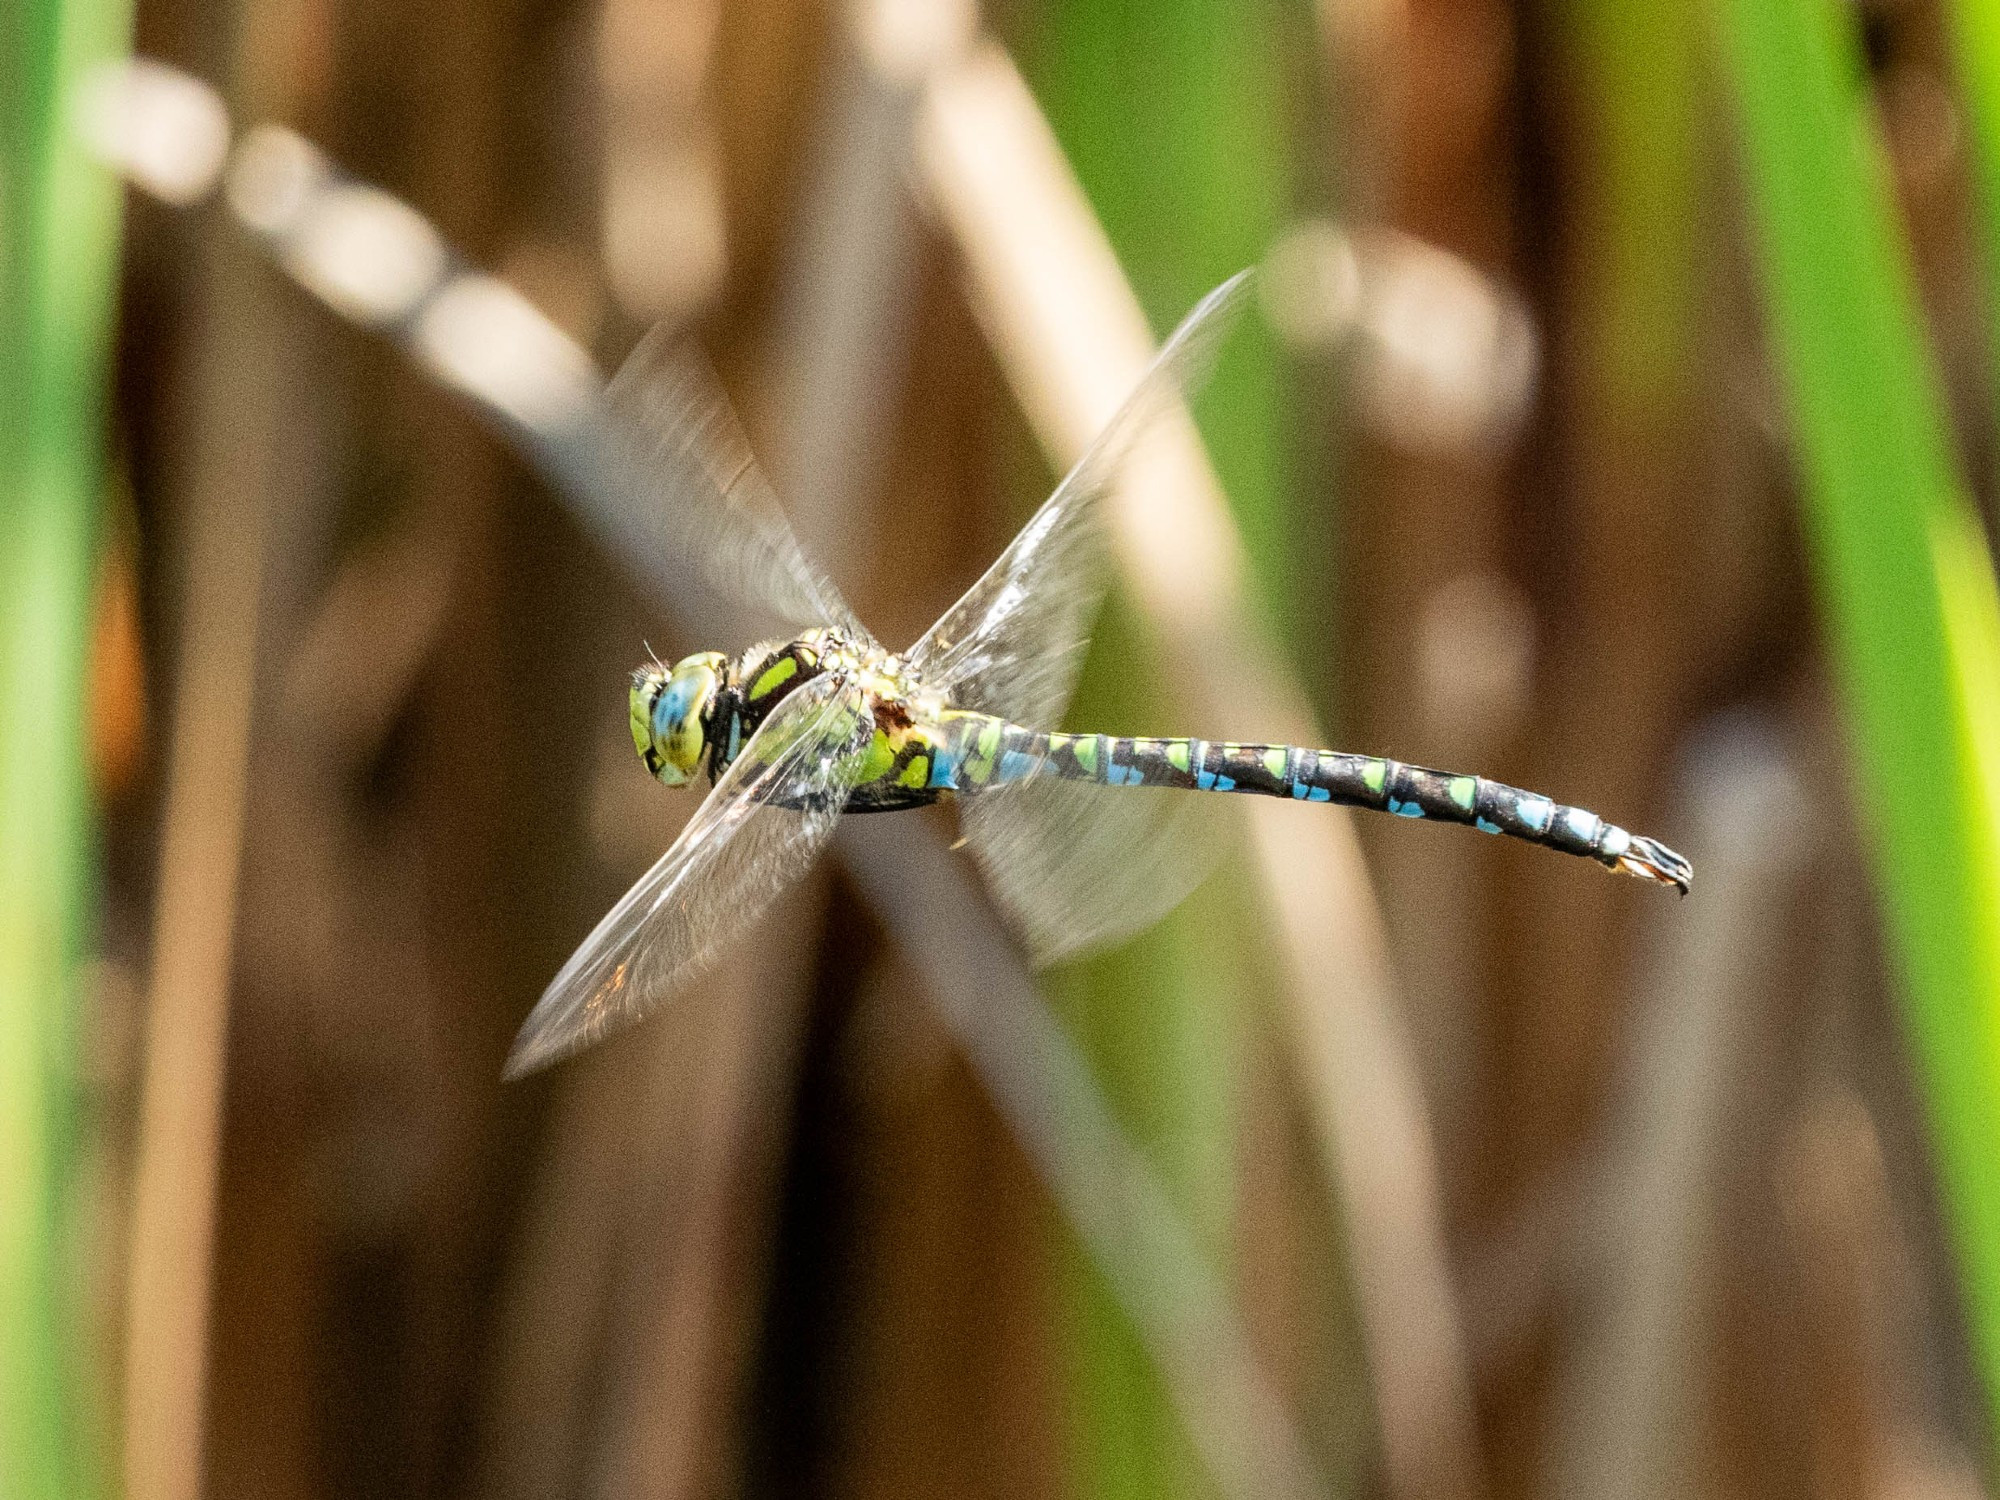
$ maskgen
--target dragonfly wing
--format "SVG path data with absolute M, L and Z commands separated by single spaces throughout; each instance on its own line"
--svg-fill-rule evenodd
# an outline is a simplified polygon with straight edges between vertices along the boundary
M 1212 870 L 1223 844 L 1221 799 L 1157 788 L 1108 786 L 1101 783 L 1038 778 L 987 790 L 961 802 L 961 828 L 990 891 L 1027 945 L 1035 963 L 1046 964 L 1112 945 L 1150 926 L 1185 899 Z
M 508 1059 L 507 1076 L 520 1076 L 648 1015 L 686 977 L 743 930 L 803 871 L 834 828 L 874 729 L 868 701 L 860 687 L 829 675 L 802 685 L 772 711 L 665 854 L 608 913 L 559 972 L 522 1027 Z
M 625 469 L 622 480 L 667 491 L 661 506 L 671 547 L 680 562 L 731 599 L 760 609 L 788 626 L 839 625 L 864 642 L 872 640 L 830 580 L 812 563 L 799 543 L 711 368 L 695 349 L 663 323 L 644 338 L 609 385 L 606 396 L 616 423 L 608 455 Z
M 954 703 L 1030 725 L 1052 727 L 1059 722 L 1074 687 L 1096 610 L 1108 585 L 1111 557 L 1103 500 L 1114 489 L 1126 460 L 1156 425 L 1180 411 L 1184 398 L 1205 380 L 1220 345 L 1251 294 L 1253 273 L 1245 270 L 1210 293 L 1186 317 L 1098 438 L 984 576 L 905 654 L 918 676 Z

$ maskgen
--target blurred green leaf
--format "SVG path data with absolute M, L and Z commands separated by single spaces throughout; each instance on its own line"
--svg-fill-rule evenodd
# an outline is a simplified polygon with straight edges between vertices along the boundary
M 1990 1401 L 2000 1394 L 2000 824 L 2000 602 L 1984 540 L 1952 462 L 1936 375 L 1925 350 L 1906 252 L 1865 101 L 1853 9 L 1834 0 L 1724 0 L 1719 9 L 1724 52 L 1738 98 L 1745 171 L 1775 359 L 1785 378 L 1830 646 L 1850 723 L 1853 763 L 1928 1099 L 1944 1195 L 1952 1218 L 1977 1354 Z
M 1586 353 L 1615 420 L 1628 427 L 1676 420 L 1669 407 L 1687 384 L 1690 371 L 1697 239 L 1697 82 L 1701 35 L 1699 13 L 1678 0 L 1567 0 L 1568 41 L 1586 99 L 1597 169 L 1583 212 L 1602 252 L 1585 258 L 1575 273 L 1588 279 L 1587 306 L 1594 332 Z
M 88 883 L 88 823 L 83 755 L 83 689 L 94 563 L 94 524 L 103 477 L 101 433 L 119 201 L 110 179 L 83 160 L 67 129 L 75 84 L 89 64 L 121 49 L 130 18 L 124 0 L 30 0 L 0 9 L 0 360 L 0 1493 L 24 1498 L 93 1492 L 95 1467 L 81 1414 L 90 1399 L 77 1322 L 67 1301 L 78 1257 L 66 1238 L 65 1192 L 71 1155 L 71 1026 Z
M 1246 7 L 1217 0 L 1080 0 L 1047 9 L 1044 29 L 1023 48 L 1022 65 L 1158 332 L 1165 333 L 1209 288 L 1262 257 L 1289 206 L 1288 62 L 1309 39 L 1304 9 L 1266 0 Z M 1257 930 L 1234 881 L 1214 880 L 1155 931 L 1062 977 L 1063 1008 L 1129 1129 L 1147 1146 L 1193 1228 L 1223 1269 L 1236 1207 L 1236 1085 L 1241 1063 L 1240 1026 L 1259 977 L 1246 971 L 1243 934 Z M 1071 1259 L 1074 1406 L 1078 1493 L 1138 1500 L 1205 1490 L 1198 1466 L 1135 1339 L 1105 1287 L 1079 1256 Z M 1233 339 L 1199 408 L 1203 429 L 1274 613 L 1288 617 L 1297 571 L 1323 566 L 1293 535 L 1281 366 L 1270 337 L 1254 327 Z M 1210 727 L 1167 723 L 1171 695 L 1159 691 L 1142 633 L 1115 603 L 1103 623 L 1070 719 L 1078 726 L 1117 732 L 1207 733 Z

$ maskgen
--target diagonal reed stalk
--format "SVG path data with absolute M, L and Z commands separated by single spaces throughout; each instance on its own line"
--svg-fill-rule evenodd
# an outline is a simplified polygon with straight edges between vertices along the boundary
M 2000 900 L 2000 604 L 1984 540 L 1952 460 L 1937 377 L 1924 346 L 1911 275 L 1875 136 L 1866 127 L 1854 15 L 1833 0 L 1722 0 L 1717 12 L 1726 65 L 1737 97 L 1746 190 L 1759 255 L 1773 355 L 1786 387 L 1829 648 L 1846 711 L 1853 767 L 1935 1141 L 1941 1188 L 1952 1224 L 1976 1355 L 1990 1404 L 2000 1397 Z
M 1257 895 L 1281 978 L 1274 998 L 1290 1066 L 1297 1069 L 1321 1166 L 1336 1188 L 1389 1493 L 1461 1498 L 1479 1489 L 1469 1380 L 1440 1221 L 1435 1153 L 1407 1040 L 1391 997 L 1378 915 L 1347 817 L 1293 818 L 1285 805 L 1261 801 L 1245 810 Z M 1059 468 L 1073 459 L 1143 369 L 1152 347 L 1145 317 L 1106 234 L 1009 56 L 985 45 L 933 81 L 918 136 L 921 177 L 938 213 L 965 255 L 973 302 L 1022 409 Z M 1320 744 L 1323 736 L 1252 611 L 1249 555 L 1206 450 L 1189 424 L 1157 438 L 1112 505 L 1111 530 L 1124 584 L 1157 643 L 1182 709 L 1193 721 L 1252 724 L 1273 738 Z M 1105 1489 L 1167 1476 L 1172 1464 L 1129 1450 L 1090 1456 Z M 1148 1435 L 1133 1421 L 1124 1434 L 1144 1442 Z M 1103 1370 L 1107 1391 L 1121 1372 Z
M 89 1383 L 67 1298 L 74 1261 L 64 1210 L 72 1147 L 70 1078 L 77 968 L 89 893 L 83 705 L 97 504 L 103 481 L 102 420 L 117 233 L 117 201 L 112 180 L 84 160 L 64 127 L 77 79 L 89 64 L 121 47 L 128 17 L 122 0 L 32 0 L 0 10 L 0 536 L 0 1493 L 23 1496 L 76 1495 L 94 1488 L 87 1418 Z

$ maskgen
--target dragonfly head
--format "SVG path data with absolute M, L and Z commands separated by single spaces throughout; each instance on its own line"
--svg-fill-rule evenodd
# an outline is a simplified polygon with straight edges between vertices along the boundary
M 630 698 L 631 728 L 635 746 L 649 773 L 670 787 L 685 784 L 698 768 L 705 751 L 705 720 L 724 676 L 727 661 L 720 653 L 708 652 L 687 657 L 669 669 L 655 662 L 634 672 Z

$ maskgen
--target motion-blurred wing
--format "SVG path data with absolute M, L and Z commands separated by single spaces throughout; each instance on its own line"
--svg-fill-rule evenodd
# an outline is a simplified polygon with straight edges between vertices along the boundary
M 524 1074 L 642 1018 L 668 997 L 676 985 L 744 929 L 804 870 L 835 827 L 873 731 L 872 713 L 861 689 L 829 675 L 804 684 L 774 708 L 671 847 L 598 924 L 552 982 L 521 1029 L 506 1065 L 508 1077 Z
M 991 892 L 1038 964 L 1050 963 L 1114 944 L 1150 926 L 1182 902 L 1213 869 L 1222 846 L 1222 799 L 1164 789 L 1049 779 L 1035 779 L 987 790 L 960 802 L 961 828 Z
M 906 654 L 917 675 L 953 703 L 1037 727 L 1055 727 L 1074 688 L 1093 619 L 1109 581 L 1110 547 L 1103 502 L 1135 447 L 1206 378 L 1220 344 L 1252 292 L 1252 272 L 1244 271 L 1214 290 L 1182 322 L 1124 404 L 1047 501 L 986 573 Z
M 608 388 L 607 398 L 616 422 L 604 459 L 621 466 L 620 481 L 663 492 L 657 505 L 677 560 L 732 600 L 770 615 L 777 623 L 799 627 L 839 625 L 864 643 L 872 641 L 833 584 L 811 562 L 799 544 L 709 365 L 663 324 L 642 340 Z

